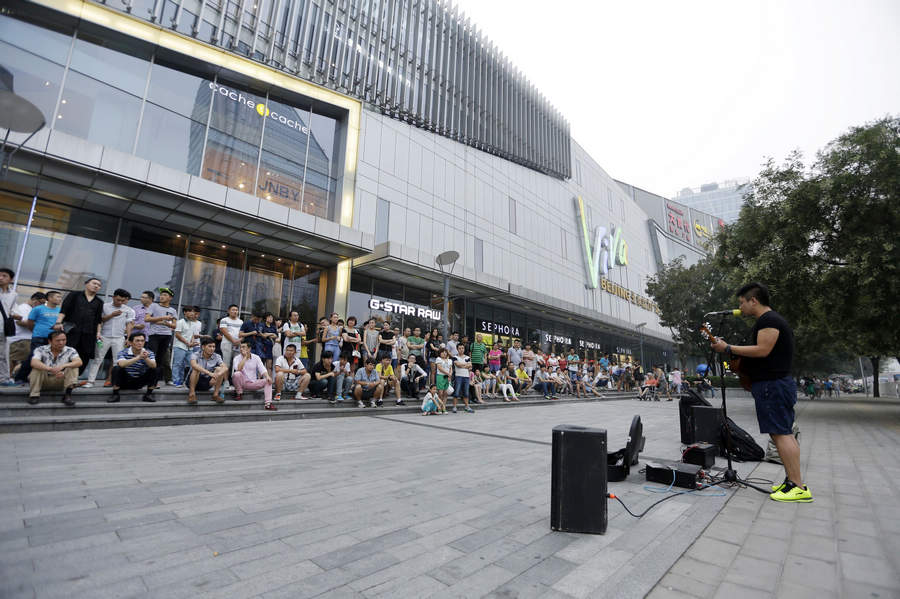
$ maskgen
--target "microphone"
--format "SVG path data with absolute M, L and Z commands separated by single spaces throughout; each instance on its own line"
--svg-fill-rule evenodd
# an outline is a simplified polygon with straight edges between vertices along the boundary
M 740 309 L 735 309 L 731 310 L 727 310 L 706 313 L 705 316 L 739 316 L 742 314 Z

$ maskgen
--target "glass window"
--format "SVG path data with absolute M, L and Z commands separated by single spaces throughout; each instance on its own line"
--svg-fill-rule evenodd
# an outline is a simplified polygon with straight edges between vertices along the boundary
M 181 296 L 181 304 L 197 305 L 210 313 L 203 330 L 211 330 L 208 326 L 213 320 L 223 317 L 229 304 L 240 304 L 243 281 L 244 255 L 240 249 L 223 244 L 200 240 L 191 240 Z
M 15 93 L 27 99 L 40 109 L 47 123 L 49 124 L 56 106 L 63 73 L 63 67 L 12 46 L 0 42 L 0 64 L 11 72 L 13 76 L 13 86 Z
M 138 156 L 157 162 L 181 171 L 196 175 L 200 173 L 202 151 L 206 128 L 204 124 L 189 119 L 148 102 L 145 106 L 136 152 Z
M 307 170 L 302 203 L 302 210 L 307 213 L 315 215 L 323 218 L 330 219 L 332 210 L 334 191 L 336 187 L 336 181 L 313 171 Z
M 210 80 L 188 74 L 161 64 L 155 63 L 152 67 L 147 97 L 148 101 L 152 102 L 167 109 L 205 124 L 209 117 L 209 105 L 214 84 Z
M 242 305 L 245 312 L 263 315 L 270 312 L 278 318 L 286 310 L 288 302 L 292 277 L 292 263 L 279 258 L 261 254 L 248 256 L 248 266 L 246 292 Z
M 66 63 L 73 36 L 56 32 L 5 16 L 0 16 L 0 40 L 37 54 L 46 59 L 62 65 Z M 16 93 L 20 93 L 17 88 Z
M 315 334 L 315 327 L 318 317 L 320 269 L 311 265 L 297 262 L 294 269 L 291 302 L 291 309 L 299 312 L 300 319 L 307 327 L 308 337 L 313 338 Z
M 266 119 L 263 149 L 298 164 L 305 164 L 308 140 L 310 136 L 310 113 L 309 108 L 295 107 L 270 99 L 267 105 L 268 111 L 268 118 Z
M 204 158 L 202 176 L 217 183 L 251 193 L 251 188 L 254 184 L 258 157 L 258 146 L 236 138 L 216 129 L 210 128 L 208 134 L 206 149 Z
M 47 289 L 71 290 L 81 289 L 87 277 L 98 277 L 106 288 L 110 272 L 110 265 L 118 222 L 117 218 L 38 200 L 21 270 L 17 273 L 19 284 L 41 286 Z M 16 265 L 31 204 L 31 200 L 0 193 L 0 224 L 0 254 L 4 264 Z
M 150 64 L 147 60 L 133 56 L 81 39 L 77 39 L 73 48 L 72 57 L 70 65 L 71 69 L 99 80 L 137 96 L 143 97 L 146 87 L 148 72 Z
M 226 82 L 219 82 L 213 89 L 214 96 L 211 122 L 211 126 L 227 135 L 257 146 L 260 142 L 265 113 L 270 113 L 266 106 L 264 98 Z
M 337 122 L 333 118 L 313 113 L 311 117 L 310 125 L 311 137 L 309 147 L 309 157 L 308 161 L 309 167 L 317 172 L 333 176 L 335 150 Z
M 303 189 L 302 181 L 303 173 L 303 165 L 263 150 L 260 166 L 256 194 L 260 198 L 297 209 L 301 209 Z
M 509 198 L 509 231 L 514 234 L 518 233 L 517 232 L 517 209 L 516 202 L 513 198 Z
M 83 75 L 70 71 L 67 78 L 60 105 L 54 123 L 55 128 L 79 137 L 129 153 L 132 151 L 138 123 L 141 101 L 136 97 Z
M 119 241 L 109 281 L 109 289 L 122 288 L 127 289 L 136 300 L 145 289 L 154 291 L 163 285 L 176 290 L 176 305 L 183 295 L 180 288 L 183 274 L 186 239 L 182 235 L 152 226 L 124 220 L 119 233 Z

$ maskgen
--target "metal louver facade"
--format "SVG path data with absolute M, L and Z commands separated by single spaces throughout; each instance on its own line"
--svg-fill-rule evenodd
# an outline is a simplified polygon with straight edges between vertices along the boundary
M 554 177 L 569 178 L 572 169 L 569 124 L 499 50 L 448 0 L 109 0 L 105 5 L 266 64 L 296 76 L 362 100 L 387 115 Z

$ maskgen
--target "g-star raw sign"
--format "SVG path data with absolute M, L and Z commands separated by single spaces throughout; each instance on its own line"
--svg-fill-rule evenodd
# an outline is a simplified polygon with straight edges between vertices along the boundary
M 519 328 L 508 324 L 482 320 L 479 325 L 479 329 L 481 332 L 497 334 L 507 336 L 520 337 Z
M 441 320 L 441 312 L 421 306 L 381 300 L 371 297 L 368 304 L 370 309 L 392 313 L 415 316 L 429 320 Z
M 606 227 L 599 225 L 595 228 L 595 237 L 593 249 L 591 246 L 589 228 L 585 213 L 583 200 L 580 196 L 574 198 L 577 212 L 580 219 L 584 250 L 585 263 L 588 280 L 586 287 L 594 289 L 599 286 L 601 275 L 605 277 L 610 269 L 618 265 L 627 265 L 627 244 L 622 238 L 622 227 L 611 226 L 608 232 Z

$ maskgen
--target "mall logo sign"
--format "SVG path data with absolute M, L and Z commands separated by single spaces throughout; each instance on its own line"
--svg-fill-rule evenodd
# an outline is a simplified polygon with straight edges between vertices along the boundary
M 222 98 L 226 98 L 234 102 L 257 112 L 259 116 L 265 118 L 267 117 L 301 133 L 307 135 L 309 134 L 309 128 L 302 123 L 299 119 L 291 118 L 268 108 L 265 103 L 258 103 L 243 94 L 243 93 L 209 81 L 209 89 L 216 95 Z
M 586 217 L 583 199 L 579 196 L 574 198 L 577 212 L 580 220 L 584 250 L 585 263 L 588 280 L 586 287 L 593 289 L 599 287 L 601 274 L 606 277 L 610 269 L 618 265 L 627 266 L 627 244 L 622 238 L 622 228 L 611 225 L 608 231 L 606 227 L 598 225 L 595 229 L 595 236 L 593 248 L 590 239 L 589 228 Z

